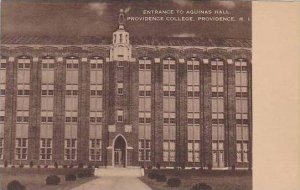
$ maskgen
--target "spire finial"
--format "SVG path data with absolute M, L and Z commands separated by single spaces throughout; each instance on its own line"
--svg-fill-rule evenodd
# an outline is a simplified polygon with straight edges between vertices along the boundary
M 119 18 L 118 22 L 119 20 L 119 29 L 124 29 L 125 19 L 125 14 L 123 9 L 120 9 Z

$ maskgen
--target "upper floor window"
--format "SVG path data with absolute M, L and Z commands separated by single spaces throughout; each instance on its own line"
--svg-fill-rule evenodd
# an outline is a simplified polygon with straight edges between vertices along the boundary
M 190 71 L 196 70 L 200 70 L 200 63 L 197 59 L 196 61 L 196 58 L 191 58 L 191 59 L 187 61 L 187 70 Z
M 51 56 L 47 56 L 43 58 L 42 61 L 42 69 L 53 69 L 54 67 L 54 61 L 55 63 L 54 58 L 50 57 Z
M 139 69 L 142 70 L 150 70 L 151 68 L 151 60 L 146 57 L 143 57 L 143 59 L 140 59 L 139 62 Z
M 97 56 L 90 59 L 90 69 L 95 70 L 102 69 L 103 67 L 103 59 L 100 57 Z
M 175 60 L 171 58 L 167 58 L 163 60 L 163 69 L 166 70 L 175 70 Z
M 18 69 L 29 69 L 30 67 L 30 58 L 27 56 L 23 56 L 19 57 L 19 58 L 17 62 L 18 62 Z
M 78 58 L 77 58 L 73 56 L 69 57 L 66 59 L 66 65 L 67 69 L 78 69 L 79 67 L 79 62 Z

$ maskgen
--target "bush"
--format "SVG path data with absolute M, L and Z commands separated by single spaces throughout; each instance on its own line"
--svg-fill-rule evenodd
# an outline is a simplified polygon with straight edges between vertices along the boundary
M 77 175 L 78 178 L 91 177 L 94 175 L 94 170 L 92 169 L 84 169 L 86 170 L 79 171 Z
M 66 174 L 65 177 L 65 181 L 75 181 L 76 179 L 76 175 L 72 174 Z
M 55 169 L 56 168 L 58 168 L 58 163 L 56 161 L 54 164 Z
M 233 172 L 234 171 L 236 170 L 236 167 L 234 163 L 231 168 Z
M 157 169 L 160 169 L 161 167 L 160 163 L 157 163 L 156 166 Z
M 79 163 L 78 166 L 78 168 L 83 168 L 83 166 L 84 168 L 83 163 Z
M 212 187 L 204 183 L 199 183 L 195 185 L 194 184 L 191 190 L 212 190 Z
M 34 165 L 33 161 L 30 161 L 30 165 L 29 163 L 30 167 L 31 169 Z
M 155 172 L 151 172 L 148 174 L 148 178 L 152 179 L 156 179 L 159 174 Z
M 184 170 L 185 168 L 185 163 L 182 163 L 180 167 L 182 167 L 180 168 Z
M 63 165 L 64 170 L 65 169 L 68 168 L 67 165 Z
M 152 166 L 148 166 L 147 169 L 151 170 L 152 168 Z
M 23 185 L 18 181 L 16 180 L 12 180 L 14 181 L 9 182 L 7 186 L 7 190 L 25 190 L 26 189 L 24 185 Z
M 167 180 L 166 176 L 163 174 L 157 174 L 156 179 L 156 181 L 161 182 L 166 182 Z
M 37 168 L 40 168 L 40 165 L 38 165 Z
M 24 168 L 24 166 L 25 165 L 21 164 L 20 163 L 19 168 Z
M 45 165 L 44 168 L 48 168 L 48 165 Z
M 56 175 L 50 175 L 48 176 L 47 176 L 46 180 L 46 184 L 49 185 L 58 185 L 60 182 L 60 178 Z
M 168 178 L 167 185 L 171 187 L 176 187 L 180 186 L 181 182 L 182 181 L 178 178 L 170 178 L 169 180 Z
M 99 168 L 99 165 L 97 164 L 96 163 L 95 168 Z
M 88 169 L 93 169 L 93 165 L 89 164 L 88 167 Z
M 70 163 L 69 168 L 73 168 L 73 164 L 71 164 Z
M 4 162 L 4 166 L 5 168 L 8 167 L 8 161 L 6 159 Z

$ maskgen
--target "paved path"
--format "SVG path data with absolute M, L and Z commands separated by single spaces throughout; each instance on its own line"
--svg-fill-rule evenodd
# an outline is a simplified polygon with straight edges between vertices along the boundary
M 104 176 L 88 182 L 77 187 L 71 190 L 150 190 L 152 189 L 137 178 L 138 177 L 132 176 Z

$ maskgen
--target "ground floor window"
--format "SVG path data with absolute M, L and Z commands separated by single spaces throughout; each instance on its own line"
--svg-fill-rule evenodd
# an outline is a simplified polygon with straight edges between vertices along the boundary
M 238 141 L 236 145 L 237 147 L 237 162 L 240 163 L 248 163 L 248 142 L 246 141 L 247 142 L 243 141 Z
M 102 150 L 102 140 L 100 139 L 90 139 L 89 142 L 89 157 L 90 161 L 101 161 L 102 159 L 101 148 Z
M 200 141 L 196 140 L 192 141 L 194 140 L 189 140 L 188 145 L 188 162 L 200 162 Z
M 176 149 L 175 148 L 175 141 L 164 141 L 163 144 L 163 161 L 166 162 L 175 162 L 175 153 Z
M 0 138 L 0 159 L 3 159 L 3 145 L 4 139 L 2 138 Z
M 64 150 L 65 148 L 64 155 L 64 159 L 67 160 L 76 160 L 77 158 L 77 139 L 65 139 Z
M 43 160 L 51 160 L 52 158 L 52 139 L 50 138 L 41 138 L 40 143 L 40 159 Z
M 213 167 L 224 167 L 224 142 L 222 141 L 213 141 L 212 146 L 212 153 Z
M 139 142 L 139 161 L 150 161 L 151 159 L 151 141 L 149 140 L 144 139 L 140 139 Z
M 16 146 L 15 150 L 16 148 L 15 155 L 15 159 L 18 160 L 25 160 L 27 159 L 28 151 L 28 139 L 26 138 L 16 138 L 16 141 L 15 148 Z

